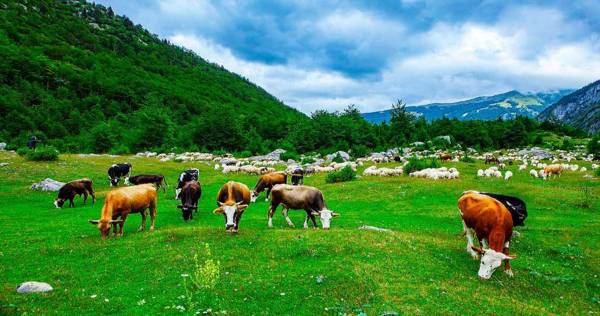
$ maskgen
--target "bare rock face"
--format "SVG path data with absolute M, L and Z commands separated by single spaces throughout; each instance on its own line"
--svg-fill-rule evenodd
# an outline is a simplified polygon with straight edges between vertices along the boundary
M 32 190 L 53 191 L 58 191 L 65 183 L 61 182 L 48 178 L 46 178 L 46 179 L 40 182 L 32 184 L 31 188 Z
M 22 294 L 26 293 L 47 292 L 51 291 L 54 289 L 49 284 L 42 282 L 32 281 L 28 281 L 30 282 L 25 282 L 18 285 L 16 289 L 17 293 L 22 293 Z
M 350 155 L 346 152 L 342 151 L 338 151 L 336 152 L 325 156 L 327 162 L 328 161 L 332 161 L 335 157 L 339 155 L 343 160 L 343 161 L 347 161 L 350 160 Z
M 600 131 L 600 80 L 599 80 L 580 89 L 564 97 L 553 105 L 542 112 L 537 118 L 541 120 L 555 120 L 573 126 L 581 128 L 589 132 L 594 133 Z

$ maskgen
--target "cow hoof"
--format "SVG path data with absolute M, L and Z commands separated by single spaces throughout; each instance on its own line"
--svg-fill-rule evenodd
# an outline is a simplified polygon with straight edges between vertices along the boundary
M 514 277 L 514 275 L 511 269 L 507 269 L 509 270 L 505 270 L 504 272 L 507 276 L 512 277 Z

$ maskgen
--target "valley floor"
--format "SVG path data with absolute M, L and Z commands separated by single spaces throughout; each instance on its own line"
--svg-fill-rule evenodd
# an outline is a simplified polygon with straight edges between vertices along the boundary
M 351 182 L 326 185 L 323 174 L 306 177 L 305 184 L 321 188 L 329 207 L 342 215 L 333 221 L 331 231 L 303 229 L 304 211 L 290 211 L 297 228 L 288 228 L 279 209 L 274 218 L 274 229 L 267 228 L 267 203 L 262 196 L 246 210 L 237 235 L 225 234 L 223 217 L 212 214 L 218 189 L 228 180 L 238 180 L 253 188 L 257 177 L 239 174 L 225 175 L 202 163 L 160 162 L 153 158 L 63 155 L 58 162 L 40 163 L 26 162 L 16 155 L 0 152 L 0 162 L 11 162 L 8 166 L 0 167 L 0 314 L 26 314 L 93 315 L 102 314 L 147 315 L 207 312 L 234 315 L 321 315 L 358 314 L 378 315 L 388 311 L 403 314 L 520 314 L 600 314 L 600 180 L 584 179 L 581 172 L 568 172 L 560 178 L 547 181 L 535 179 L 511 166 L 514 176 L 509 182 L 499 179 L 476 179 L 476 171 L 484 164 L 444 163 L 459 168 L 461 179 L 439 181 L 402 177 L 363 177 Z M 514 279 L 497 271 L 490 281 L 480 281 L 476 275 L 479 263 L 466 254 L 462 226 L 456 204 L 461 192 L 470 189 L 514 195 L 527 201 L 529 217 L 512 245 Z M 156 231 L 137 233 L 140 216 L 134 213 L 127 220 L 124 237 L 102 241 L 96 228 L 86 222 L 99 217 L 104 194 L 109 190 L 106 173 L 108 165 L 119 162 L 132 162 L 134 173 L 163 173 L 171 186 L 165 194 L 160 191 Z M 98 203 L 85 205 L 77 198 L 75 208 L 54 209 L 52 202 L 57 193 L 31 191 L 28 186 L 45 178 L 52 178 L 64 182 L 86 176 L 91 178 L 98 193 Z M 178 174 L 187 167 L 199 167 L 203 193 L 198 212 L 192 222 L 184 222 L 172 194 Z M 190 304 L 182 275 L 193 273 L 195 253 L 202 260 L 207 256 L 205 244 L 209 246 L 213 259 L 220 262 L 220 276 L 214 289 L 198 291 Z M 14 289 L 19 283 L 30 280 L 49 282 L 55 291 L 45 294 L 17 294 Z M 358 230 L 362 224 L 391 229 L 390 233 Z M 589 163 L 577 162 L 590 170 Z

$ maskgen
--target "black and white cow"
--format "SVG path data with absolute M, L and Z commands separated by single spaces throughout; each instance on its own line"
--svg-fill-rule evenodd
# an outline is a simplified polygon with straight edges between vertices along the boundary
M 108 170 L 108 178 L 111 186 L 117 186 L 119 182 L 121 177 L 125 177 L 125 184 L 128 184 L 128 180 L 130 176 L 132 169 L 132 165 L 129 163 L 124 163 L 120 164 L 113 164 Z
M 192 181 L 198 181 L 199 177 L 199 169 L 195 168 L 191 168 L 186 170 L 181 173 L 178 179 L 178 184 L 175 191 L 175 199 L 179 199 L 179 196 L 182 189 L 187 182 Z

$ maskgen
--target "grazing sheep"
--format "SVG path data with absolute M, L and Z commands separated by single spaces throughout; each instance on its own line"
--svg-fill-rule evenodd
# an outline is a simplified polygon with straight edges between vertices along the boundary
M 504 180 L 509 180 L 513 175 L 514 174 L 510 171 L 506 171 L 504 178 Z
M 533 178 L 538 178 L 538 173 L 535 169 L 531 169 L 530 172 L 530 176 L 535 177 Z

